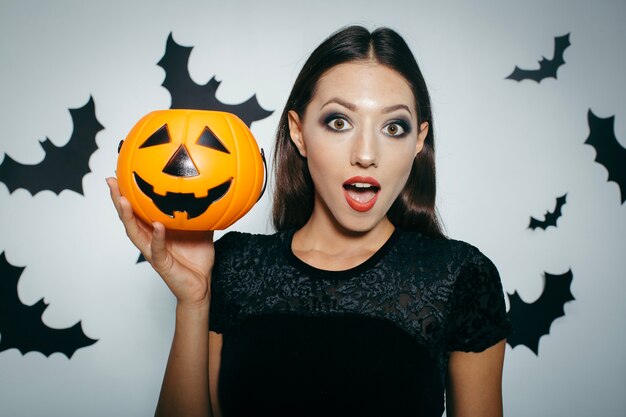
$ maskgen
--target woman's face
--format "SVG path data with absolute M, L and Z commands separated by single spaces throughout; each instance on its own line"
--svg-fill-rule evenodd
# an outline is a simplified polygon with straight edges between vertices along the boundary
M 358 232 L 368 231 L 385 221 L 387 212 L 407 181 L 414 158 L 422 148 L 428 129 L 428 122 L 418 125 L 414 94 L 407 81 L 396 71 L 375 62 L 354 62 L 339 65 L 330 69 L 319 79 L 314 96 L 301 117 L 294 111 L 289 111 L 289 124 L 291 137 L 302 156 L 306 157 L 311 176 L 315 187 L 315 195 L 313 217 L 327 214 L 347 230 Z

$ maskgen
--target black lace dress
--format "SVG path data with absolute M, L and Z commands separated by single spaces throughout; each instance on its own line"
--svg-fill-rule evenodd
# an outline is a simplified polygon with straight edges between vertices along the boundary
M 441 416 L 444 409 L 444 390 L 448 356 L 451 351 L 481 351 L 505 338 L 510 331 L 499 274 L 492 262 L 475 247 L 457 240 L 438 239 L 396 229 L 384 246 L 365 262 L 349 270 L 327 271 L 315 268 L 299 260 L 290 249 L 294 231 L 265 235 L 254 235 L 232 232 L 225 235 L 216 243 L 216 262 L 213 271 L 209 330 L 224 334 L 218 394 L 224 417 L 246 416 Z

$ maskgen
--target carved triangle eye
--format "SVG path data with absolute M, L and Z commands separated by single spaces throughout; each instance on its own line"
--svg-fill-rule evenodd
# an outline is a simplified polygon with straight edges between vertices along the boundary
M 149 137 L 144 142 L 139 148 L 144 148 L 164 144 L 170 143 L 171 141 L 168 129 L 167 124 L 165 124 L 155 132 Z
M 171 175 L 179 177 L 191 177 L 198 176 L 199 173 L 188 152 L 182 144 L 176 152 L 168 162 L 162 172 Z
M 196 143 L 199 145 L 214 149 L 221 152 L 230 154 L 229 150 L 225 147 L 223 143 L 218 139 L 207 126 L 204 130 L 198 139 Z

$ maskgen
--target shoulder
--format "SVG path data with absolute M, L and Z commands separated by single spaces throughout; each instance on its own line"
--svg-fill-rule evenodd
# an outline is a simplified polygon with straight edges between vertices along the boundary
M 412 259 L 422 264 L 445 268 L 449 272 L 459 271 L 466 268 L 469 264 L 476 263 L 492 263 L 479 249 L 471 244 L 461 240 L 453 239 L 442 237 L 434 237 L 425 235 L 419 232 L 407 231 L 400 231 L 396 248 L 397 253 L 403 260 Z
M 500 276 L 497 268 L 490 258 L 486 255 L 477 247 L 467 242 L 453 239 L 448 240 L 449 249 L 454 255 L 459 267 L 459 273 L 456 284 L 457 290 L 467 287 L 485 287 L 496 288 L 500 293 L 502 290 Z
M 408 232 L 404 231 L 400 233 L 396 246 L 394 262 L 400 265 L 407 265 L 412 271 L 420 271 L 422 275 L 426 274 L 432 279 L 438 279 L 459 296 L 471 293 L 480 288 L 487 288 L 497 291 L 501 291 L 501 282 L 499 272 L 493 261 L 474 245 L 461 240 L 427 236 L 417 232 Z
M 464 251 L 476 249 L 474 246 L 464 241 L 443 237 L 430 236 L 417 231 L 400 230 L 398 232 L 398 240 L 401 245 L 413 249 L 420 248 L 430 250 L 453 251 Z
M 226 262 L 230 259 L 245 259 L 264 258 L 272 251 L 281 247 L 281 244 L 285 236 L 285 231 L 267 235 L 232 231 L 225 234 L 215 242 L 215 249 L 216 263 Z
M 254 234 L 245 232 L 231 231 L 225 234 L 215 242 L 216 248 L 244 248 L 279 244 L 284 237 L 285 232 L 278 232 L 271 234 Z

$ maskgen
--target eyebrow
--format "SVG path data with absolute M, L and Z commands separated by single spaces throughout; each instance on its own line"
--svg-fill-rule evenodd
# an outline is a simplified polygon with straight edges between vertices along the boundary
M 327 105 L 332 103 L 336 103 L 342 106 L 347 108 L 352 111 L 356 111 L 357 106 L 353 104 L 339 98 L 335 97 L 330 99 L 319 108 L 321 109 Z M 412 113 L 407 105 L 403 104 L 398 104 L 389 106 L 382 109 L 382 113 L 390 113 L 396 110 L 401 109 L 405 109 L 412 117 Z
M 412 114 L 408 106 L 407 106 L 403 104 L 396 104 L 398 105 L 394 105 L 387 107 L 386 107 L 381 111 L 384 113 L 389 113 L 396 110 L 401 109 L 405 109 L 412 117 Z

